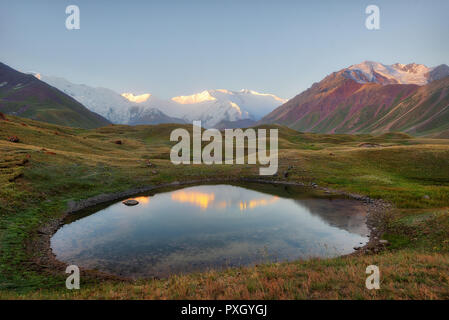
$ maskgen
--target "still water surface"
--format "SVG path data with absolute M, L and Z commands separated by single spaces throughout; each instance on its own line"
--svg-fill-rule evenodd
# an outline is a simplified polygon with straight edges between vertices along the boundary
M 301 188 L 288 186 L 253 184 L 238 186 L 221 184 L 217 185 L 201 185 L 134 198 L 139 201 L 139 205 L 130 207 L 124 205 L 121 201 L 100 209 L 96 212 L 64 225 L 51 239 L 51 246 L 57 258 L 62 261 L 84 267 L 135 278 L 156 276 L 163 277 L 176 273 L 185 273 L 223 267 L 246 265 L 274 261 L 287 261 L 312 257 L 331 257 L 352 252 L 354 247 L 367 242 L 366 209 L 360 202 L 326 195 L 313 195 Z

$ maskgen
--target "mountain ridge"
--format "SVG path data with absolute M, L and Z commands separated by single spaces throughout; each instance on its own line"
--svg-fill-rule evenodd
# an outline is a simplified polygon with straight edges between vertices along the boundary
M 351 66 L 342 70 L 344 76 L 361 83 L 373 82 L 383 84 L 411 84 L 424 85 L 429 83 L 434 80 L 437 80 L 449 75 L 449 66 L 442 64 L 438 66 L 430 68 L 422 64 L 410 63 L 406 65 L 404 64 L 396 63 L 392 65 L 386 65 L 378 62 L 370 61 L 364 61 L 364 62 Z
M 52 86 L 40 80 L 36 77 L 28 74 L 22 73 L 0 62 L 0 110 L 4 113 L 61 125 L 85 128 L 96 128 L 110 124 L 110 122 L 97 113 L 91 111 L 79 102 Z
M 42 80 L 66 93 L 85 105 L 91 110 L 100 114 L 114 123 L 121 124 L 145 123 L 144 119 L 138 119 L 136 115 L 149 113 L 156 114 L 150 109 L 159 109 L 161 117 L 160 124 L 171 118 L 174 123 L 183 123 L 201 119 L 205 127 L 212 127 L 223 121 L 234 121 L 247 119 L 258 120 L 287 100 L 271 94 L 258 92 L 253 90 L 245 89 L 234 91 L 222 89 L 205 90 L 199 93 L 183 96 L 177 96 L 170 99 L 160 99 L 149 93 L 137 95 L 130 92 L 119 94 L 112 90 L 105 88 L 96 88 L 81 84 L 75 84 L 63 78 L 57 77 L 51 77 L 39 74 Z M 154 123 L 154 118 L 149 122 Z
M 449 67 L 443 65 L 433 68 L 428 68 L 422 65 L 411 64 L 407 65 L 396 65 L 396 67 L 415 72 L 415 76 L 405 78 L 402 73 L 398 79 L 394 79 L 383 71 L 377 72 L 374 67 L 369 75 L 358 64 L 348 67 L 327 76 L 322 80 L 299 94 L 264 117 L 259 123 L 274 123 L 288 126 L 296 130 L 321 133 L 381 133 L 395 130 L 418 135 L 429 134 L 434 131 L 428 124 L 433 124 L 437 130 L 442 130 L 446 127 L 446 123 L 441 123 L 425 110 L 424 106 L 430 106 L 436 114 L 445 117 L 449 104 L 445 105 L 448 95 L 449 82 L 447 81 L 449 74 Z M 418 123 L 407 115 L 410 110 L 420 110 L 421 115 L 414 114 L 423 123 Z M 433 105 L 431 101 L 438 93 L 442 96 L 437 100 L 441 102 Z M 375 63 L 378 69 L 386 65 Z M 357 73 L 353 70 L 362 70 Z

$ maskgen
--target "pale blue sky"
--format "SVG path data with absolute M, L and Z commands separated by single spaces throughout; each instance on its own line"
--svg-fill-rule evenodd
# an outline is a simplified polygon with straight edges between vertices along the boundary
M 48 75 L 61 76 L 73 82 L 111 88 L 118 92 L 150 93 L 162 98 L 219 88 L 238 90 L 243 88 L 272 93 L 285 98 L 292 97 L 333 71 L 367 60 L 373 60 L 388 64 L 417 62 L 432 66 L 444 63 L 449 64 L 449 1 L 377 0 L 331 1 L 201 0 L 128 1 L 0 0 L 0 61 L 22 71 L 37 71 Z M 365 28 L 365 7 L 370 4 L 379 5 L 381 12 L 381 30 L 371 31 Z M 81 29 L 70 31 L 65 28 L 65 6 L 77 3 L 81 12 Z

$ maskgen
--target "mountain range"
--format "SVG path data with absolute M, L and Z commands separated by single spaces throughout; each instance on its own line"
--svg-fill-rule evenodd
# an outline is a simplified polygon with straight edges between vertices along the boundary
M 258 124 L 281 124 L 300 131 L 323 133 L 379 133 L 399 131 L 415 135 L 429 135 L 435 137 L 449 137 L 449 67 L 444 64 L 431 68 L 421 64 L 399 64 L 387 65 L 369 60 L 332 73 L 288 101 L 274 95 L 248 90 L 232 91 L 223 89 L 205 90 L 199 93 L 165 99 L 160 99 L 150 94 L 117 93 L 107 88 L 96 88 L 81 84 L 75 84 L 65 79 L 37 74 L 26 74 L 0 63 L 0 112 L 63 125 L 92 128 L 114 123 L 131 125 L 169 123 L 190 123 L 194 120 L 201 120 L 204 127 L 227 128 L 249 127 Z
M 444 64 L 433 68 L 429 68 L 423 65 L 414 63 L 405 65 L 401 64 L 387 65 L 375 62 L 366 61 L 331 74 L 271 112 L 260 120 L 260 123 L 277 123 L 301 131 L 325 133 L 380 133 L 394 131 L 400 131 L 415 135 L 436 134 L 449 130 L 449 67 Z
M 247 119 L 255 121 L 259 120 L 266 114 L 287 101 L 274 95 L 261 93 L 251 90 L 243 89 L 239 91 L 232 91 L 223 89 L 209 90 L 190 95 L 174 97 L 170 99 L 160 99 L 149 93 L 138 95 L 131 93 L 125 93 L 119 94 L 109 89 L 92 87 L 82 84 L 74 84 L 63 78 L 35 74 L 36 77 L 62 91 L 77 100 L 91 110 L 103 116 L 113 123 L 134 125 L 138 124 L 175 123 L 190 123 L 194 120 L 201 120 L 204 127 L 215 127 L 218 123 L 239 121 Z

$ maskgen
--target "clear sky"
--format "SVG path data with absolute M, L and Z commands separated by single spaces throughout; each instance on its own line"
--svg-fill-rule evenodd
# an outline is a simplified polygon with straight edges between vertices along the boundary
M 449 1 L 377 0 L 331 1 L 203 0 L 115 1 L 97 0 L 82 1 L 72 0 L 0 0 L 0 61 L 22 71 L 36 71 L 47 75 L 60 76 L 73 82 L 110 88 L 118 92 L 151 93 L 161 98 L 190 94 L 204 90 L 220 88 L 234 90 L 245 88 L 289 98 L 299 93 L 332 72 L 368 59 L 388 64 L 414 62 L 434 66 L 444 63 L 449 64 Z M 65 27 L 65 7 L 71 4 L 79 5 L 81 15 L 81 29 L 69 31 Z M 365 29 L 365 9 L 370 3 L 380 6 L 380 30 Z

